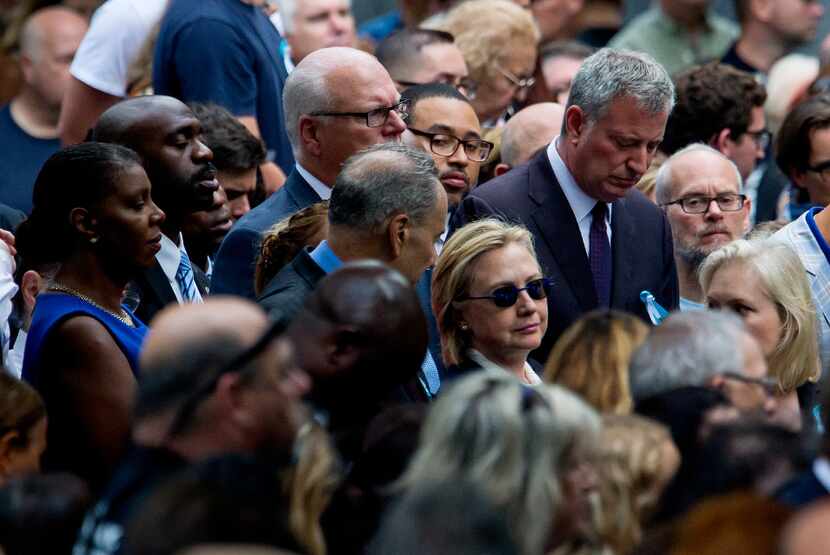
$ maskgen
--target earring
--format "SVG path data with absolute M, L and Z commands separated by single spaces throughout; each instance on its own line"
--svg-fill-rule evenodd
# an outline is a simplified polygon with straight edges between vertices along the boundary
M 96 244 L 98 242 L 99 238 L 97 237 L 93 237 L 88 241 L 92 244 Z
M 469 325 L 465 322 L 460 322 L 459 324 L 459 328 L 464 331 L 466 331 L 469 329 Z

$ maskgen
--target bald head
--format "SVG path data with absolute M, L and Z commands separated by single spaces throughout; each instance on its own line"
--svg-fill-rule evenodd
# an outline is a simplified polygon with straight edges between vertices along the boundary
M 312 396 L 329 409 L 347 404 L 355 411 L 372 407 L 392 390 L 415 376 L 426 353 L 427 342 L 426 321 L 413 287 L 400 273 L 374 261 L 362 261 L 347 264 L 321 281 L 289 328 L 288 333 L 295 345 L 299 363 L 312 377 Z M 360 399 L 367 401 L 367 407 L 361 407 Z
M 828 524 L 830 520 L 830 501 L 825 501 L 818 502 L 798 513 L 790 522 L 782 535 L 781 548 L 779 552 L 783 555 L 812 555 L 821 551 L 818 547 L 830 545 L 830 528 Z
M 207 298 L 204 303 L 196 304 L 171 305 L 160 312 L 153 321 L 142 349 L 140 362 L 141 368 L 159 366 L 159 361 L 173 361 L 184 351 L 213 340 L 228 339 L 243 344 L 252 344 L 268 325 L 268 319 L 262 309 L 256 304 L 241 298 L 216 296 Z
M 72 10 L 58 6 L 42 8 L 35 12 L 26 20 L 21 31 L 20 48 L 21 69 L 24 81 L 24 93 L 35 93 L 37 100 L 53 110 L 58 110 L 70 77 L 69 67 L 75 54 L 88 27 L 87 21 Z
M 564 107 L 560 104 L 547 102 L 535 104 L 523 109 L 514 115 L 506 124 L 502 135 L 501 150 L 501 156 L 502 162 L 513 168 L 526 162 L 540 149 L 549 144 L 553 138 L 559 134 L 564 116 Z
M 170 113 L 186 113 L 192 115 L 192 111 L 181 101 L 172 97 L 160 95 L 150 95 L 130 98 L 122 101 L 107 109 L 99 118 L 93 130 L 93 141 L 121 144 L 135 148 L 140 145 L 141 136 L 152 130 L 155 121 Z

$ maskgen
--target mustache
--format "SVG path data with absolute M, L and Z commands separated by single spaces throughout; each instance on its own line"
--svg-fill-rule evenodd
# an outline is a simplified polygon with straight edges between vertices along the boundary
M 207 162 L 203 168 L 192 177 L 191 182 L 194 183 L 199 183 L 201 182 L 215 179 L 217 175 L 217 170 L 215 166 L 212 162 Z

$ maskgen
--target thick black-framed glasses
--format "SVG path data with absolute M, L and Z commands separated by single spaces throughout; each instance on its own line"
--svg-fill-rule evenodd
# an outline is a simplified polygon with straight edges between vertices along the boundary
M 459 301 L 488 299 L 492 300 L 495 305 L 501 308 L 506 308 L 515 305 L 521 292 L 526 291 L 532 300 L 540 300 L 545 299 L 549 295 L 553 285 L 553 280 L 546 278 L 539 278 L 529 282 L 522 288 L 518 288 L 514 285 L 508 285 L 497 288 L 490 295 L 482 296 L 464 296 L 456 300 Z
M 727 193 L 715 197 L 699 196 L 691 196 L 671 201 L 661 205 L 664 207 L 677 203 L 686 214 L 705 214 L 709 209 L 713 200 L 717 205 L 721 212 L 735 212 L 742 209 L 747 198 L 745 194 L 737 194 Z
M 173 437 L 183 430 L 202 401 L 210 395 L 223 375 L 233 372 L 240 372 L 240 375 L 255 372 L 257 367 L 249 364 L 257 357 L 264 352 L 274 339 L 284 331 L 285 327 L 284 322 L 277 320 L 272 323 L 254 344 L 241 352 L 227 363 L 221 366 L 205 381 L 190 394 L 180 406 L 168 431 L 168 436 Z
M 494 146 L 491 142 L 481 139 L 473 139 L 463 140 L 455 136 L 444 133 L 432 133 L 408 127 L 409 131 L 416 135 L 426 137 L 430 139 L 430 150 L 435 154 L 445 157 L 450 157 L 455 154 L 460 145 L 464 144 L 464 150 L 465 154 L 470 161 L 477 162 L 482 162 L 487 159 Z
M 531 76 L 525 77 L 521 77 L 517 76 L 510 71 L 502 67 L 498 64 L 495 64 L 496 69 L 516 87 L 522 89 L 530 89 L 535 83 L 535 77 Z
M 379 108 L 366 112 L 330 112 L 320 111 L 311 113 L 308 115 L 315 116 L 344 117 L 365 118 L 367 127 L 374 128 L 385 125 L 392 111 L 396 112 L 405 122 L 408 117 L 409 113 L 410 100 L 403 99 L 393 106 Z
M 446 79 L 440 78 L 436 80 L 424 83 L 420 83 L 396 79 L 395 80 L 398 84 L 405 88 L 431 84 L 447 84 L 452 86 L 462 94 L 469 100 L 475 100 L 477 88 L 477 83 L 469 77 L 466 77 L 454 82 Z

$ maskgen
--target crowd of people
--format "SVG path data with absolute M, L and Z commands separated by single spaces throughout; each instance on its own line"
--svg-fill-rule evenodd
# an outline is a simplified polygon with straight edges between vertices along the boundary
M 819 0 L 735 0 L 735 21 L 717 14 L 708 0 L 659 0 L 625 25 L 616 0 L 401 0 L 394 11 L 357 25 L 350 0 L 2 0 L 0 17 L 0 363 L 0 553 L 11 555 L 259 555 L 443 555 L 814 554 L 830 542 L 830 267 L 830 106 L 830 38 L 815 58 L 796 51 L 815 37 L 825 6 Z

